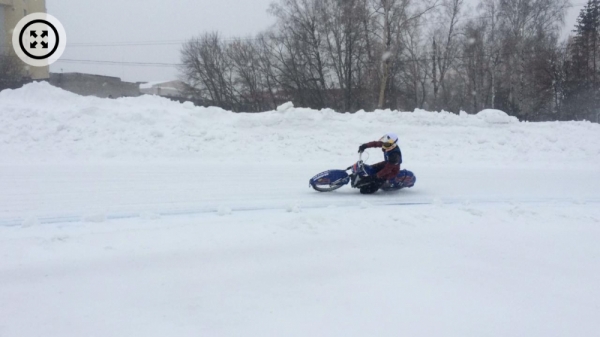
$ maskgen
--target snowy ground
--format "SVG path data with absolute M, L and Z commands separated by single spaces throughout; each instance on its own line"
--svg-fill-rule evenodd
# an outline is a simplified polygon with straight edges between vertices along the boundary
M 600 126 L 589 123 L 519 123 L 500 115 L 458 116 L 419 111 L 412 113 L 382 112 L 339 115 L 332 112 L 294 109 L 257 115 L 236 115 L 213 108 L 196 108 L 151 97 L 117 100 L 86 99 L 38 83 L 20 90 L 0 92 L 0 310 L 0 336 L 496 336 L 598 336 L 600 325 Z M 363 197 L 349 187 L 323 195 L 308 188 L 308 178 L 323 170 L 348 167 L 356 158 L 355 148 L 392 128 L 400 134 L 406 167 L 417 175 L 415 188 Z M 369 162 L 375 162 L 382 155 L 371 149 Z

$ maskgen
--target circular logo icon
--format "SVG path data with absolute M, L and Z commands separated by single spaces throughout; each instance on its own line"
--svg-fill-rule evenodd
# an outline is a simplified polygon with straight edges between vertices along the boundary
M 22 61 L 32 66 L 39 67 L 47 66 L 58 60 L 62 55 L 66 46 L 66 33 L 61 23 L 54 16 L 44 13 L 34 13 L 25 17 L 18 22 L 13 32 L 12 41 L 15 52 Z

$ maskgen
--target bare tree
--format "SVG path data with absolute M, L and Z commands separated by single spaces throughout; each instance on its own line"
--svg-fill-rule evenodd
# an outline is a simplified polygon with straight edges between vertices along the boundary
M 432 2 L 428 0 L 420 2 L 418 6 L 411 6 L 411 0 L 372 0 L 372 5 L 375 10 L 375 14 L 377 25 L 377 32 L 373 34 L 378 37 L 380 42 L 377 55 L 380 66 L 380 77 L 378 107 L 383 108 L 386 101 L 386 93 L 390 79 L 394 79 L 399 68 L 395 62 L 402 53 L 403 46 L 402 41 L 402 32 L 406 29 L 407 25 L 423 16 L 437 6 L 437 0 Z
M 427 97 L 428 88 L 427 81 L 429 77 L 429 64 L 427 56 L 427 49 L 423 44 L 424 41 L 421 26 L 421 20 L 414 20 L 407 24 L 401 33 L 401 37 L 403 46 L 403 53 L 400 55 L 401 61 L 404 65 L 397 75 L 401 83 L 403 83 L 408 101 L 402 108 L 410 110 L 417 108 L 423 108 Z
M 281 70 L 283 78 L 281 82 L 287 89 L 297 92 L 300 102 L 311 107 L 319 107 L 326 106 L 328 102 L 326 94 L 328 89 L 326 78 L 326 69 L 323 40 L 320 29 L 320 12 L 321 8 L 319 0 L 282 0 L 279 4 L 273 3 L 270 8 L 270 12 L 278 19 L 277 28 L 279 32 L 274 36 L 280 46 L 276 56 L 282 67 Z
M 234 74 L 234 91 L 238 99 L 240 105 L 239 109 L 246 111 L 263 111 L 269 108 L 269 85 L 268 72 L 263 74 L 259 52 L 259 44 L 253 40 L 249 39 L 244 40 L 237 39 L 228 45 L 227 50 L 227 57 L 232 61 L 232 70 Z
M 320 19 L 322 24 L 324 42 L 328 62 L 335 85 L 343 92 L 341 107 L 348 111 L 362 103 L 360 96 L 363 85 L 360 80 L 362 76 L 362 67 L 367 57 L 366 36 L 364 23 L 366 19 L 367 13 L 364 0 L 349 0 L 345 1 L 333 0 L 323 0 L 321 10 L 322 15 Z
M 499 4 L 501 31 L 505 52 L 504 68 L 506 72 L 505 82 L 508 87 L 508 94 L 506 108 L 522 118 L 529 118 L 529 115 L 535 107 L 533 103 L 539 94 L 534 92 L 532 84 L 534 79 L 530 70 L 530 62 L 535 62 L 533 56 L 542 57 L 539 53 L 550 50 L 547 44 L 556 43 L 555 37 L 561 27 L 568 4 L 568 0 L 500 0 Z
M 446 75 L 449 69 L 451 68 L 457 57 L 459 52 L 459 45 L 457 37 L 460 33 L 458 25 L 463 4 L 463 0 L 444 0 L 441 7 L 442 11 L 441 15 L 437 21 L 441 23 L 435 32 L 432 41 L 432 66 L 433 102 L 433 109 L 439 109 L 440 107 L 438 100 L 438 96 L 440 88 L 444 89 Z
M 376 0 L 376 12 L 380 18 L 381 44 L 380 53 L 381 70 L 379 94 L 378 106 L 381 110 L 385 103 L 385 94 L 389 80 L 391 75 L 391 71 L 393 56 L 398 54 L 401 46 L 393 43 L 395 36 L 399 31 L 400 28 L 407 19 L 408 15 L 407 11 L 410 3 L 409 0 Z
M 218 33 L 207 33 L 198 38 L 195 38 L 185 43 L 182 49 L 182 62 L 181 71 L 186 82 L 193 91 L 193 95 L 202 99 L 207 99 L 213 104 L 229 109 L 235 109 L 237 106 L 237 98 L 234 92 L 234 85 L 233 68 L 232 63 L 226 52 L 226 46 L 220 37 Z
M 275 109 L 279 103 L 284 103 L 287 97 L 279 97 L 281 93 L 278 93 L 279 87 L 276 70 L 277 70 L 276 59 L 273 55 L 274 51 L 276 48 L 275 40 L 270 33 L 264 33 L 258 35 L 256 45 L 259 71 L 261 72 L 263 81 L 263 86 L 269 99 L 269 106 L 271 109 Z
M 489 78 L 489 93 L 486 97 L 485 106 L 489 106 L 494 110 L 497 88 L 497 72 L 502 60 L 500 53 L 502 48 L 499 37 L 498 29 L 499 23 L 499 19 L 498 0 L 483 0 L 479 7 L 482 9 L 482 20 L 489 23 L 489 28 L 486 29 L 485 46 L 484 46 L 487 62 Z

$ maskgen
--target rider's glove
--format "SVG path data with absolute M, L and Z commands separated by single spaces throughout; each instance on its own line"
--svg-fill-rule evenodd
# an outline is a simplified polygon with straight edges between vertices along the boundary
M 359 146 L 358 153 L 360 153 L 365 152 L 363 151 L 367 148 L 366 144 L 361 144 L 363 145 Z

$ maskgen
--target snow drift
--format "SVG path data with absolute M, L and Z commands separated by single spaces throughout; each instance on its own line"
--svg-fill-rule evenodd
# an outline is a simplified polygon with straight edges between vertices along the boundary
M 524 123 L 497 110 L 485 110 L 475 115 L 423 111 L 405 112 L 385 110 L 341 114 L 329 109 L 317 110 L 293 107 L 293 104 L 286 104 L 273 111 L 256 114 L 237 114 L 214 107 L 197 107 L 188 102 L 183 104 L 154 96 L 146 96 L 113 100 L 79 96 L 42 82 L 27 85 L 20 89 L 0 91 L 0 153 L 4 158 L 47 160 L 71 158 L 84 159 L 107 158 L 190 158 L 219 160 L 228 158 L 232 152 L 241 158 L 263 161 L 299 162 L 335 157 L 347 158 L 355 153 L 358 144 L 378 138 L 384 132 L 393 131 L 400 135 L 400 143 L 406 158 L 411 161 L 430 164 L 475 162 L 497 164 L 528 162 L 551 163 L 581 163 L 600 162 L 600 125 L 584 122 L 570 122 Z

